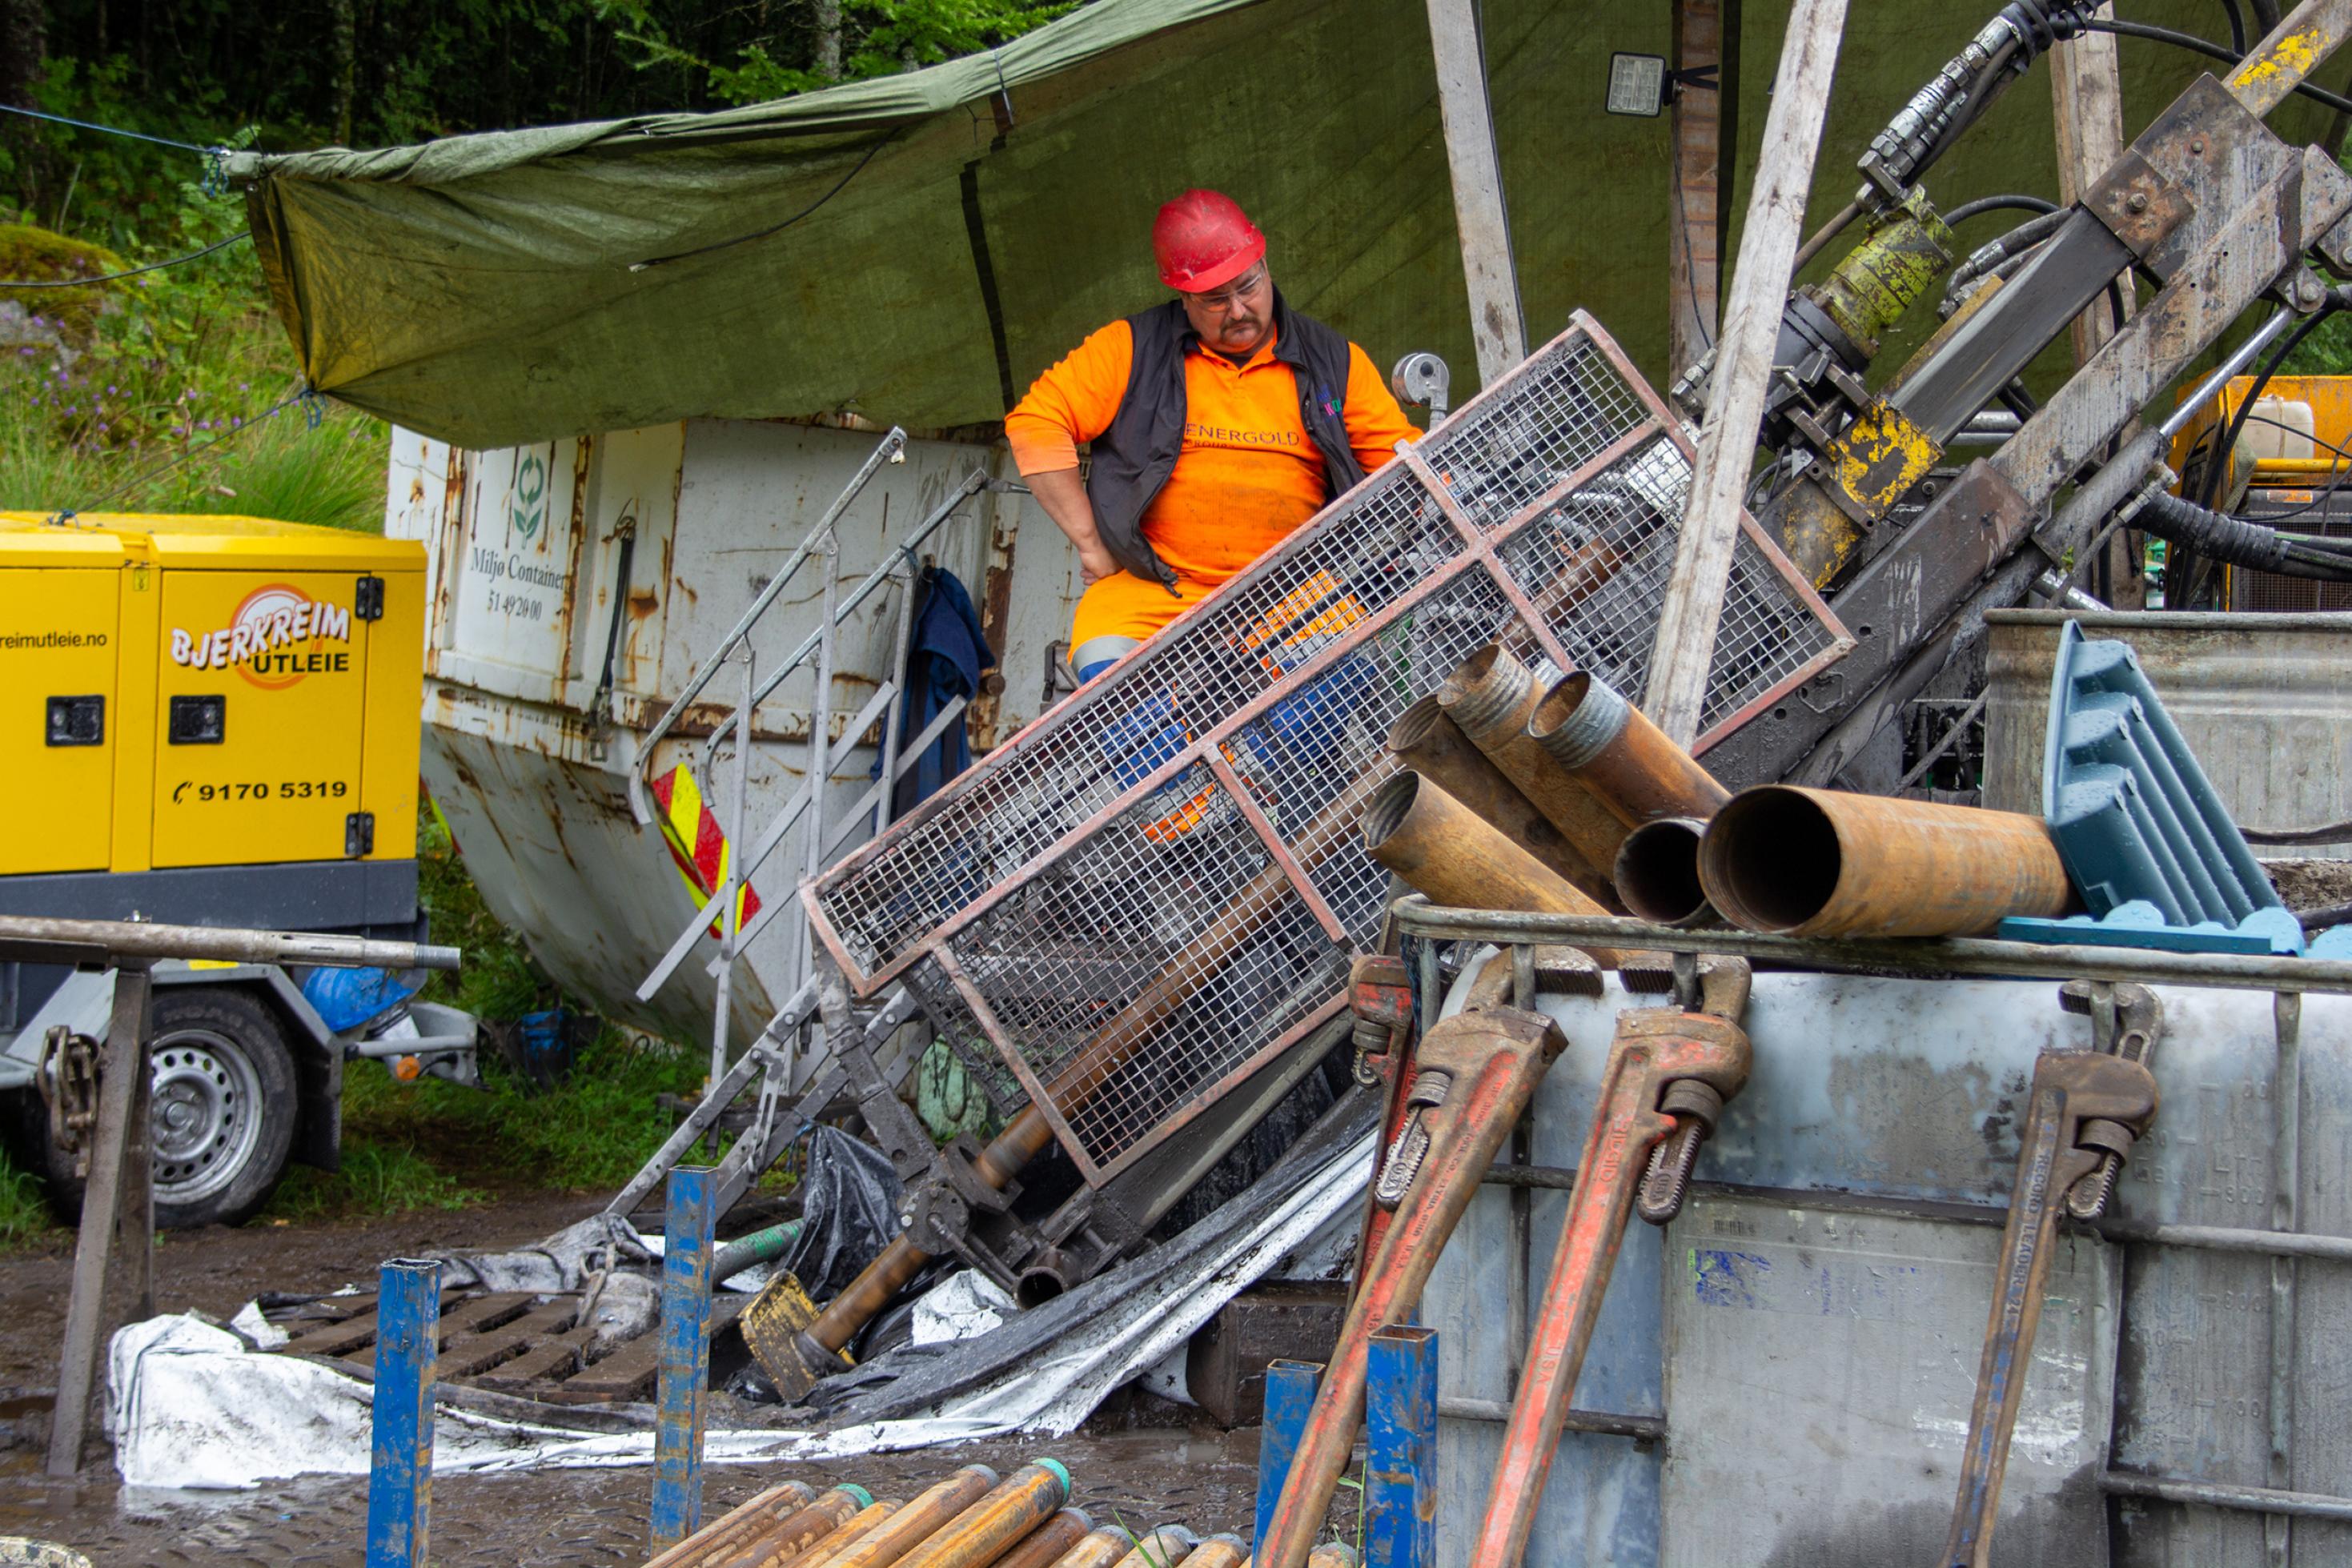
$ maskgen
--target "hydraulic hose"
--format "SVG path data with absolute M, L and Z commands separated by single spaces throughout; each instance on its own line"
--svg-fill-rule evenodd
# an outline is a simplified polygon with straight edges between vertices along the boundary
M 754 1266 L 774 1260 L 789 1249 L 797 1239 L 806 1221 L 797 1218 L 743 1237 L 723 1247 L 713 1259 L 712 1282 L 714 1286 Z
M 2047 199 L 2021 193 L 1998 193 L 1966 202 L 1942 214 L 1948 226 L 1954 226 L 1983 213 L 1999 210 L 2020 210 L 2037 214 L 2048 214 L 2060 211 L 2058 204 Z
M 2233 65 L 2241 64 L 2245 51 L 2242 48 L 2235 50 L 2195 36 L 2163 27 L 2106 17 L 2093 17 L 2081 24 L 2085 29 L 2168 44 Z M 2306 82 L 2298 82 L 2292 90 L 2345 114 L 2352 114 L 2352 99 Z
M 2174 545 L 2186 546 L 2204 557 L 2242 568 L 2324 581 L 2352 582 L 2352 556 L 2336 553 L 2321 543 L 2301 539 L 2258 523 L 2221 513 L 2167 493 L 2153 495 L 2133 520 L 2135 526 Z

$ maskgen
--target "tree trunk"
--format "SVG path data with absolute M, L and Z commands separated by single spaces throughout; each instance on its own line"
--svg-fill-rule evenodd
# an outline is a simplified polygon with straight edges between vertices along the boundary
M 839 80 L 842 71 L 843 51 L 843 7 L 841 0 L 816 0 L 814 9 L 815 23 L 815 48 L 813 65 L 816 73 L 829 81 Z
M 45 0 L 0 0 L 0 102 L 26 107 L 35 106 L 46 60 L 47 16 Z M 0 133 L 16 163 L 16 197 L 18 206 L 32 208 L 38 203 L 44 161 L 34 121 L 9 116 L 11 122 Z
M 352 141 L 352 122 L 356 66 L 356 30 L 355 0 L 330 0 L 331 99 L 329 115 L 331 138 L 336 145 L 349 147 Z

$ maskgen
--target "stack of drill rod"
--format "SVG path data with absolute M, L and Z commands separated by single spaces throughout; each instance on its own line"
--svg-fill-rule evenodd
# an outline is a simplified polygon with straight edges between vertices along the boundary
M 2073 904 L 2073 890 L 2046 826 L 2031 815 L 1771 784 L 1734 795 L 1606 683 L 1581 672 L 1543 680 L 1498 643 L 1481 650 L 1395 723 L 1387 744 L 1405 768 L 1372 798 L 1362 816 L 1368 852 L 1435 903 L 1463 907 L 1586 915 L 1627 912 L 1663 925 L 1729 925 L 1759 932 L 1801 936 L 1948 936 L 1989 933 L 2005 915 L 2062 915 Z M 1602 967 L 1617 967 L 1627 955 L 1591 948 Z
M 1060 1462 L 1048 1458 L 1028 1463 L 1003 1480 L 987 1466 L 968 1464 L 908 1500 L 877 1499 L 862 1487 L 844 1483 L 819 1493 L 799 1480 L 772 1486 L 650 1561 L 646 1568 L 1246 1568 L 1250 1548 L 1236 1534 L 1202 1537 L 1178 1524 L 1161 1524 L 1139 1539 L 1120 1524 L 1097 1525 L 1085 1511 L 1066 1506 L 1071 1479 Z M 1311 1568 L 1356 1568 L 1354 1552 L 1333 1542 L 1310 1556 Z

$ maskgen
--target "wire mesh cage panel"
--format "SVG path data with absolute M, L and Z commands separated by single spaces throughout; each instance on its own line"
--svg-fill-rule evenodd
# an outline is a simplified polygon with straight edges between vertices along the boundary
M 1034 1098 L 1088 1180 L 1105 1179 L 1339 1008 L 1348 959 L 1376 936 L 1388 877 L 1363 853 L 1357 815 L 1394 767 L 1381 742 L 1397 716 L 1479 647 L 1500 638 L 1526 661 L 1593 669 L 1623 691 L 1642 692 L 1691 475 L 1691 449 L 1678 424 L 1599 327 L 1580 313 L 1569 329 L 1127 659 L 1007 742 L 920 809 L 804 891 L 817 931 L 861 993 L 902 978 L 1002 1107 Z M 1767 538 L 1744 519 L 1703 717 L 1707 746 L 1851 646 L 1829 612 Z

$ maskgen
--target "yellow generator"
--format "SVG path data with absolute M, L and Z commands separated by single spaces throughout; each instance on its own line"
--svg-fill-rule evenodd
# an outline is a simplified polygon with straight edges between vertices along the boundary
M 419 931 L 415 851 L 426 561 L 417 542 L 249 517 L 0 514 L 0 913 L 415 936 Z M 403 1007 L 408 988 L 384 976 L 366 1001 L 268 967 L 168 966 L 156 973 L 153 1113 L 158 1213 L 168 1224 L 240 1219 L 262 1205 L 289 1156 L 334 1168 L 341 1068 L 347 1053 L 459 1064 L 470 1075 L 472 1025 L 461 1013 Z M 58 1107 L 58 1052 L 102 1030 L 111 978 L 13 965 L 0 977 L 0 1090 L 18 1090 L 20 1128 L 69 1205 L 75 1194 L 72 1118 Z
M 2237 439 L 2229 444 L 2226 471 L 2214 477 L 2212 490 L 2219 511 L 2285 532 L 2352 541 L 2352 376 L 2279 376 L 2270 379 L 2250 410 L 2243 405 L 2254 378 L 2238 376 L 2192 417 L 2173 441 L 2168 462 L 2185 480 L 2175 493 L 2200 497 L 2231 423 L 2239 423 Z M 2352 583 L 2327 582 L 2249 568 L 2210 563 L 2201 573 L 2174 570 L 2181 551 L 2167 551 L 2165 608 L 2273 612 L 2352 610 Z M 2184 580 L 2193 575 L 2197 585 L 2184 592 Z

